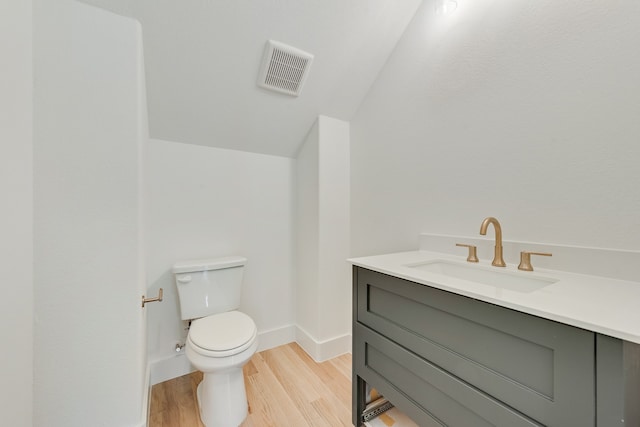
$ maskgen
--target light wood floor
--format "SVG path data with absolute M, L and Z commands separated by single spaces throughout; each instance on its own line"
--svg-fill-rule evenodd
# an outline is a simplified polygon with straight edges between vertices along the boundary
M 346 354 L 322 363 L 315 363 L 296 343 L 292 343 L 256 354 L 244 367 L 245 382 L 249 407 L 249 415 L 241 427 L 334 427 L 345 426 L 352 427 L 351 418 L 351 354 Z M 191 374 L 154 385 L 152 389 L 149 427 L 204 427 L 199 418 L 196 398 L 196 387 L 203 377 L 199 371 Z

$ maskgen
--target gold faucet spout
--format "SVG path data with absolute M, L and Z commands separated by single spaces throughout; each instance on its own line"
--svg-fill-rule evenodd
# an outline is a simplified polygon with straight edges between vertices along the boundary
M 480 235 L 486 235 L 489 224 L 492 224 L 494 227 L 495 235 L 495 239 L 494 258 L 492 262 L 493 266 L 501 267 L 505 267 L 506 264 L 503 258 L 502 231 L 499 221 L 493 217 L 488 217 L 483 220 L 480 229 Z

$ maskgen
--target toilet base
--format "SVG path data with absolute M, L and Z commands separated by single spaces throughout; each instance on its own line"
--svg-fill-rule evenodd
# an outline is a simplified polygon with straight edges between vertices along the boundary
M 200 416 L 203 423 L 206 427 L 238 427 L 244 420 L 248 413 L 248 407 L 245 388 L 242 367 L 214 373 L 205 373 L 202 382 L 198 385 L 197 390 L 198 405 L 200 410 Z

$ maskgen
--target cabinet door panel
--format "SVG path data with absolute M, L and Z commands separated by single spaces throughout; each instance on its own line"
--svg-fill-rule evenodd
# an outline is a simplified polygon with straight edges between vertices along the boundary
M 420 426 L 428 425 L 454 427 L 541 427 L 542 425 L 530 419 L 448 373 L 424 359 L 399 346 L 362 325 L 357 325 L 358 347 L 356 353 L 361 360 L 358 375 L 374 384 L 389 398 L 389 394 L 402 396 L 399 401 L 403 403 L 409 401 L 408 405 L 400 404 L 399 409 L 406 410 L 405 406 L 409 406 L 410 417 L 414 408 L 428 417 L 428 424 L 421 420 L 416 420 Z

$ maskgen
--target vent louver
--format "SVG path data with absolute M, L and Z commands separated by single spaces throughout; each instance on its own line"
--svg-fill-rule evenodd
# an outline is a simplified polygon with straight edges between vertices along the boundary
M 258 85 L 267 89 L 295 96 L 298 96 L 307 77 L 313 59 L 313 55 L 298 49 L 273 40 L 269 40 L 266 45 L 261 69 L 258 80 Z

